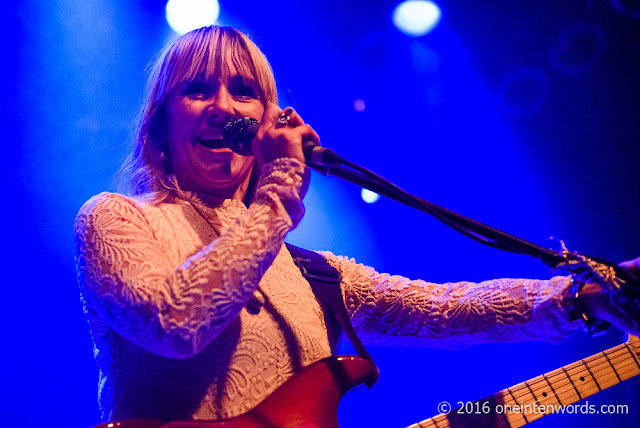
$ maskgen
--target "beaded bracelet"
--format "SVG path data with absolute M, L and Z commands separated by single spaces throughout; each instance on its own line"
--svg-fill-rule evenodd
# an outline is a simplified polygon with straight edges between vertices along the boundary
M 582 308 L 579 296 L 580 292 L 585 284 L 582 282 L 575 281 L 572 276 L 570 283 L 570 285 L 565 292 L 563 303 L 567 309 L 570 321 L 581 320 L 581 324 L 582 330 L 595 337 L 603 335 L 607 330 L 610 324 L 608 322 L 595 319 L 588 316 Z

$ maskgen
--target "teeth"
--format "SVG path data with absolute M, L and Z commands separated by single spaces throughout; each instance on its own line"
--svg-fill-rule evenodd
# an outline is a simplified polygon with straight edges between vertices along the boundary
M 224 148 L 225 146 L 223 140 L 214 138 L 210 139 L 204 139 L 198 138 L 198 143 L 206 147 L 211 148 Z

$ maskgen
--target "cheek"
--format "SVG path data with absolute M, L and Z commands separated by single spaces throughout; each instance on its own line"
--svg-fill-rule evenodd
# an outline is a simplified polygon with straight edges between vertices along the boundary
M 169 126 L 175 129 L 177 133 L 187 125 L 191 124 L 200 119 L 202 112 L 202 108 L 195 102 L 179 98 L 169 103 L 167 109 L 167 113 L 169 120 Z
M 197 117 L 193 109 L 179 101 L 175 101 L 168 106 L 167 112 L 168 118 L 167 130 L 168 144 L 171 152 L 178 154 L 185 151 L 185 145 L 190 143 L 192 130 L 196 124 Z
M 178 136 L 178 132 L 179 128 L 177 125 L 179 118 L 179 112 L 175 107 L 175 103 L 171 103 L 167 109 L 167 135 L 170 148 L 175 145 L 175 141 Z
M 244 117 L 250 117 L 255 119 L 259 121 L 261 120 L 265 110 L 264 107 L 259 100 L 254 100 L 256 102 L 246 106 L 240 106 L 237 111 Z
M 265 107 L 261 104 L 260 103 L 259 107 L 256 112 L 258 120 L 261 120 L 265 110 Z

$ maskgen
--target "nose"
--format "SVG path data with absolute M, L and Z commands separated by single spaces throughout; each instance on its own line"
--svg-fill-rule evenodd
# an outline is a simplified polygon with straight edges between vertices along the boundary
M 233 98 L 227 89 L 224 85 L 220 85 L 215 93 L 210 98 L 210 102 L 206 109 L 207 120 L 216 123 L 225 123 L 235 118 L 235 112 L 233 102 Z

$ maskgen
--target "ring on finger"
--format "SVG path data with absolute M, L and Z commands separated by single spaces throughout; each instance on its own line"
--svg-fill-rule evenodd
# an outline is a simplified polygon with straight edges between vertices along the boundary
M 289 125 L 289 121 L 293 112 L 293 108 L 289 107 L 288 107 L 279 115 L 275 125 L 276 128 L 282 128 Z

